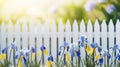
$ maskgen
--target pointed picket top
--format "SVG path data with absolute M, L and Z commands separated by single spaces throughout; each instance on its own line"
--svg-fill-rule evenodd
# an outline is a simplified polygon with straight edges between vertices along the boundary
M 75 31 L 76 35 L 78 31 L 78 25 L 77 20 L 74 20 L 73 27 L 73 34 Z
M 37 35 L 42 34 L 41 31 L 42 33 L 42 28 L 43 28 L 40 21 L 38 21 L 36 27 L 36 34 L 39 34 Z
M 102 43 L 102 47 L 103 49 L 107 49 L 107 35 L 108 37 L 107 32 L 107 25 L 105 20 L 103 20 L 101 27 L 101 31 Z
M 64 32 L 64 26 L 62 20 L 60 20 L 58 26 L 58 32 L 60 33 Z
M 57 29 L 55 21 L 54 20 L 51 24 L 51 32 L 55 33 L 56 31 L 57 33 Z
M 8 32 L 11 33 L 13 32 L 13 25 L 11 20 L 9 20 L 8 25 Z
M 23 34 L 24 32 L 28 32 L 28 30 L 27 21 L 25 19 L 22 24 L 22 30 Z
M 119 46 L 120 44 L 120 20 L 117 20 L 116 27 L 116 42 Z
M 92 43 L 93 33 L 93 29 L 92 25 L 91 20 L 89 20 L 87 26 L 87 35 L 89 43 L 90 45 Z
M 2 21 L 1 28 L 1 33 L 7 32 L 6 31 L 6 26 L 4 21 Z
M 65 32 L 71 32 L 71 27 L 70 20 L 67 20 L 65 27 Z
M 29 25 L 30 32 L 33 32 L 31 34 L 35 33 L 34 32 L 34 22 L 31 20 L 29 23 L 30 27 Z
M 20 33 L 20 21 L 18 20 L 15 25 L 15 31 L 16 33 Z
M 100 25 L 98 20 L 96 20 L 94 26 L 94 38 L 96 39 L 94 39 L 96 43 L 98 43 L 99 46 L 100 44 Z
M 80 31 L 81 35 L 86 35 L 86 34 L 85 31 L 86 33 L 85 28 L 85 24 L 83 19 L 80 24 Z
M 46 34 L 49 32 L 49 23 L 46 19 L 44 26 L 43 27 L 43 33 Z
M 114 43 L 114 25 L 112 20 L 110 20 L 109 25 L 109 37 L 108 35 L 109 39 L 109 47 L 113 47 Z

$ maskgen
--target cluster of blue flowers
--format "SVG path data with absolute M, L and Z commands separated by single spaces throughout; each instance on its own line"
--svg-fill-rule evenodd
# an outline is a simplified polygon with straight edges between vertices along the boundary
M 95 66 L 102 65 L 104 64 L 109 65 L 110 63 L 115 64 L 120 62 L 120 49 L 118 44 L 113 45 L 113 47 L 109 47 L 108 49 L 104 49 L 96 43 L 95 42 L 90 44 L 89 44 L 88 40 L 86 36 L 80 36 L 79 40 L 76 42 L 69 44 L 66 42 L 65 42 L 61 45 L 59 47 L 58 55 L 59 61 L 58 59 L 58 64 L 60 64 L 60 66 L 63 66 L 62 63 L 64 60 L 64 56 L 66 61 L 69 64 L 71 64 L 73 60 L 72 58 L 75 57 L 79 57 L 81 58 L 80 62 L 84 65 L 87 65 L 85 66 L 89 65 L 89 60 L 91 64 L 91 65 L 94 64 Z M 40 67 L 40 62 L 42 57 L 41 56 L 43 53 L 48 56 L 47 66 L 50 67 L 54 64 L 55 61 L 53 56 L 51 55 L 49 55 L 49 54 L 45 46 L 46 45 L 42 45 L 40 48 L 40 53 L 39 51 L 35 51 L 37 50 L 33 47 L 32 46 L 29 50 L 27 49 L 23 49 L 19 51 L 18 50 L 18 46 L 17 48 L 16 44 L 12 43 L 10 46 L 3 49 L 2 50 L 0 55 L 0 59 L 1 61 L 6 59 L 5 54 L 7 54 L 8 51 L 11 51 L 9 52 L 10 54 L 8 62 L 9 61 L 10 61 L 11 56 L 11 52 L 14 51 L 15 53 L 15 58 L 13 58 L 17 60 L 17 64 L 15 64 L 19 67 L 22 67 L 27 65 L 29 66 L 28 62 L 29 63 L 32 64 L 35 60 L 36 59 L 38 60 L 39 58 L 39 65 Z M 81 54 L 85 54 L 85 55 L 87 59 L 83 59 L 81 56 Z M 83 48 L 85 52 L 86 53 L 80 53 L 82 52 L 81 49 L 82 48 Z M 111 58 L 111 62 L 106 64 L 106 59 L 108 62 Z M 1 63 L 3 63 L 2 61 Z M 91 63 L 92 61 L 93 63 Z M 84 61 L 86 62 L 83 62 Z

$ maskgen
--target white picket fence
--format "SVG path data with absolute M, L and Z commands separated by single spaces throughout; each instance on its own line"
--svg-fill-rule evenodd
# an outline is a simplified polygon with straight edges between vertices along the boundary
M 77 42 L 78 39 L 80 35 L 87 35 L 89 42 L 89 43 L 96 42 L 101 46 L 102 46 L 103 49 L 107 49 L 107 45 L 109 45 L 109 47 L 113 46 L 116 43 L 120 45 L 120 22 L 118 19 L 115 26 L 112 21 L 111 19 L 108 25 L 107 25 L 104 19 L 101 25 L 100 25 L 98 21 L 99 20 L 96 20 L 94 25 L 90 24 L 92 23 L 89 19 L 87 26 L 85 26 L 85 24 L 83 20 L 79 23 L 81 24 L 79 26 L 77 22 L 76 19 L 72 25 L 71 26 L 69 19 L 64 26 L 61 20 L 58 25 L 58 27 L 55 22 L 52 22 L 50 25 L 49 22 L 44 22 L 46 23 L 42 25 L 40 22 L 30 21 L 31 22 L 27 21 L 24 20 L 21 24 L 19 20 L 18 20 L 14 26 L 12 23 L 12 21 L 8 21 L 10 22 L 6 25 L 5 26 L 5 22 L 2 22 L 1 26 L 0 24 L 0 50 L 5 47 L 9 46 L 13 41 L 15 39 L 17 45 L 19 49 L 19 50 L 23 48 L 28 49 L 30 47 L 35 47 L 37 51 L 40 50 L 40 47 L 43 43 L 49 51 L 54 57 L 55 58 L 57 58 L 57 54 L 58 48 L 61 43 L 62 45 L 64 41 L 68 42 L 69 44 L 73 42 Z M 83 48 L 81 48 L 81 52 L 84 53 L 85 53 Z M 85 55 L 83 53 L 81 57 L 83 57 L 84 59 Z M 47 60 L 46 56 L 45 59 L 46 60 Z

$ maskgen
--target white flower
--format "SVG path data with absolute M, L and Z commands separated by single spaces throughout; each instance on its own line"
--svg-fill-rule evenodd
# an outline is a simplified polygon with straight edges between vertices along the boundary
M 87 12 L 91 11 L 97 6 L 97 2 L 95 1 L 88 1 L 85 5 L 84 7 Z
M 103 3 L 107 2 L 107 0 L 98 0 L 98 3 Z
M 116 9 L 114 5 L 112 4 L 108 6 L 106 10 L 108 14 L 110 14 Z

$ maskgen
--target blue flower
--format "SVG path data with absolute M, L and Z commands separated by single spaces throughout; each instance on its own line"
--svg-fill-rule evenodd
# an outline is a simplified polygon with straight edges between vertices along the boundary
M 89 0 L 85 5 L 84 7 L 87 12 L 89 12 L 93 10 L 97 5 L 97 2 L 95 1 L 91 1 Z
M 108 14 L 110 14 L 116 9 L 114 5 L 112 4 L 108 6 L 106 10 Z
M 15 59 L 18 59 L 19 55 L 15 55 Z
M 25 57 L 23 57 L 24 64 L 26 65 L 27 63 L 27 61 Z
M 65 51 L 65 48 L 68 52 L 69 50 L 69 46 L 67 42 L 64 42 L 64 44 L 60 45 L 60 50 L 64 49 Z
M 34 53 L 36 52 L 35 48 L 31 47 L 31 52 Z
M 103 62 L 103 58 L 99 58 L 99 63 L 102 64 Z
M 118 49 L 119 46 L 116 44 L 114 46 L 114 50 Z
M 8 48 L 3 48 L 2 51 L 2 53 L 6 53 Z
M 54 61 L 53 56 L 51 54 L 48 58 L 48 61 Z
M 110 60 L 111 56 L 108 52 L 107 57 L 108 60 L 109 58 Z
M 79 57 L 81 55 L 79 50 L 78 52 L 77 50 L 76 55 Z
M 98 47 L 98 52 L 101 53 L 102 52 L 102 48 L 100 47 Z
M 46 48 L 43 44 L 40 48 L 41 51 L 44 51 Z
M 59 51 L 58 54 L 59 57 L 61 55 L 61 51 Z
M 12 49 L 16 50 L 17 52 L 18 48 L 13 42 L 10 47 Z
M 79 44 L 81 47 L 84 47 L 83 43 L 80 41 Z
M 96 43 L 92 43 L 91 46 L 93 48 L 97 48 L 98 46 L 98 44 Z

